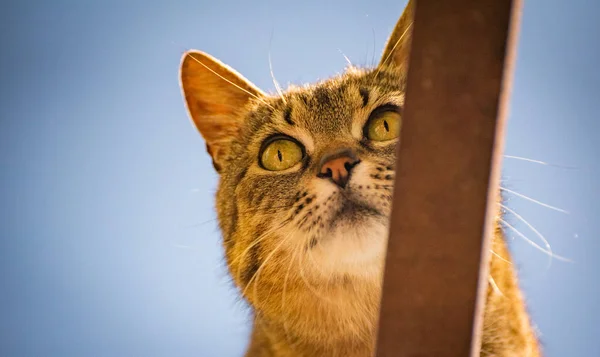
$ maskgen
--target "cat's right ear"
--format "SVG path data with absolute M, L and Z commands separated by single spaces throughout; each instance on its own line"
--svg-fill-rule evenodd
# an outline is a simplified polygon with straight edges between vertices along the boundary
M 234 70 L 207 54 L 197 51 L 189 51 L 183 55 L 180 70 L 180 80 L 184 98 L 191 119 L 206 141 L 208 151 L 212 158 L 215 169 L 220 172 L 232 140 L 236 137 L 241 127 L 243 118 L 243 111 L 252 98 L 261 99 L 265 94 Z
M 414 18 L 415 4 L 415 0 L 409 0 L 403 12 L 387 42 L 378 67 L 396 67 L 406 71 L 408 65 L 408 59 L 410 52 L 412 36 L 412 27 Z

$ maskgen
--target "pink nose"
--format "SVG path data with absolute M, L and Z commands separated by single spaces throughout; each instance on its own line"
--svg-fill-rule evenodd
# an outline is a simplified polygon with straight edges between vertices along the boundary
M 350 177 L 352 169 L 361 161 L 356 159 L 352 153 L 348 151 L 334 155 L 324 157 L 318 176 L 324 178 L 328 178 L 340 187 L 344 189 Z

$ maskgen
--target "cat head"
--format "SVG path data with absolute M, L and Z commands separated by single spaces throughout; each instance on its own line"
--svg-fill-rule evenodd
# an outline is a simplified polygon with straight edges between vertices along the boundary
M 412 23 L 412 3 L 409 3 L 388 41 L 378 67 L 371 69 L 349 68 L 346 73 L 313 85 L 291 88 L 277 95 L 267 95 L 234 70 L 205 53 L 192 50 L 183 56 L 181 67 L 181 82 L 186 104 L 192 121 L 205 139 L 207 149 L 220 176 L 216 205 L 230 272 L 248 299 L 254 299 L 246 291 L 252 285 L 270 285 L 277 291 L 283 275 L 327 282 L 338 279 L 373 279 L 380 276 L 385 253 L 392 196 L 395 157 L 402 120 L 402 109 L 404 102 L 404 87 Z

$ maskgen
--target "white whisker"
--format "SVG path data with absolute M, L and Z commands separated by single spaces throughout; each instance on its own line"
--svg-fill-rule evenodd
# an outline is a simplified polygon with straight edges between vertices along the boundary
M 503 257 L 491 249 L 490 248 L 490 252 L 495 256 L 501 260 L 507 263 L 512 265 L 512 262 Z
M 274 75 L 272 64 L 271 55 L 270 51 L 269 50 L 268 57 L 269 65 L 271 78 L 277 92 L 282 100 L 283 100 L 284 104 L 288 104 L 283 94 L 283 91 L 279 83 L 276 79 Z
M 304 274 L 303 268 L 305 264 L 301 263 L 299 267 L 299 274 L 301 278 L 307 287 L 314 295 L 322 300 L 332 304 L 337 304 L 337 302 L 323 295 L 315 289 L 312 285 L 306 278 Z M 304 259 L 305 262 L 307 256 L 312 260 L 314 267 L 322 273 L 322 271 L 318 265 L 311 252 L 309 248 L 309 250 L 307 250 Z
M 539 160 L 532 159 L 518 156 L 508 155 L 504 155 L 504 157 L 510 159 L 514 159 L 533 163 L 540 164 L 540 165 L 556 167 L 567 169 L 577 169 L 576 167 L 559 165 L 549 163 Z
M 297 254 L 299 250 L 297 244 L 291 259 L 285 276 L 282 290 L 281 305 L 281 313 L 285 315 L 285 299 L 286 295 L 287 283 L 291 269 L 292 266 L 296 258 Z M 284 332 L 287 336 L 288 330 L 287 323 L 287 319 L 283 318 L 283 324 Z
M 251 249 L 260 243 L 267 238 L 270 234 L 284 226 L 282 224 L 273 227 L 262 234 L 258 238 L 254 239 L 250 245 L 239 255 L 228 265 L 235 266 L 239 260 L 245 258 L 245 257 Z M 241 279 L 241 272 L 243 267 L 239 265 L 237 273 L 237 280 L 240 281 Z
M 275 78 L 272 64 L 271 51 L 272 44 L 274 32 L 274 29 L 272 29 L 271 32 L 269 43 L 268 59 L 271 78 L 277 92 L 282 100 L 283 100 L 284 104 L 288 104 L 283 94 L 282 88 L 281 87 L 279 83 Z
M 522 222 L 534 232 L 540 239 L 544 244 L 548 252 L 550 252 L 550 258 L 554 258 L 565 261 L 571 261 L 568 259 L 554 254 L 548 241 L 538 230 L 520 215 L 516 212 L 503 204 L 499 203 L 501 207 L 512 214 L 518 219 Z M 549 260 L 548 268 L 550 267 L 552 259 Z
M 375 66 L 375 61 L 376 43 L 376 37 L 374 27 L 372 26 L 373 44 L 372 54 L 371 65 L 374 66 Z
M 172 244 L 173 247 L 182 249 L 191 250 L 197 250 L 192 246 L 191 246 L 180 244 Z
M 513 226 L 504 220 L 500 218 L 499 217 L 499 221 L 510 229 L 523 239 L 528 243 L 537 249 L 559 260 L 562 260 L 567 262 L 571 262 L 571 261 L 565 258 L 553 255 L 552 252 L 550 252 L 546 250 L 542 247 L 530 239 Z
M 243 296 L 248 296 L 246 295 L 247 289 L 253 284 L 251 283 L 255 282 L 253 291 L 253 295 L 256 297 L 256 291 L 257 284 L 260 274 L 265 266 L 274 255 L 287 241 L 289 237 L 289 235 L 287 238 L 282 240 L 271 252 L 265 259 L 262 263 L 259 268 L 252 277 L 247 284 L 242 293 Z
M 500 189 L 504 191 L 508 192 L 517 196 L 524 199 L 542 206 L 565 214 L 570 214 L 569 212 L 565 210 L 542 202 L 532 198 L 525 195 L 506 188 L 501 186 L 500 185 Z
M 338 50 L 342 55 L 346 61 L 349 66 L 352 66 L 352 64 L 350 60 L 342 51 L 342 50 L 338 48 Z
M 488 280 L 494 291 L 496 293 L 504 297 L 506 297 L 505 296 L 500 289 L 491 275 L 491 273 L 488 278 Z

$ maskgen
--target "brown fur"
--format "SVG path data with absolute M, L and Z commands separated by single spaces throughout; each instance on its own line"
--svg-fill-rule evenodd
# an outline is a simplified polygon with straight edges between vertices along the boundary
M 379 304 L 383 258 L 385 252 L 397 140 L 386 142 L 371 142 L 363 137 L 363 128 L 371 112 L 377 107 L 390 103 L 401 107 L 404 100 L 405 77 L 410 43 L 413 4 L 412 0 L 395 28 L 377 68 L 364 70 L 352 68 L 342 75 L 311 86 L 291 88 L 279 96 L 268 96 L 231 69 L 204 53 L 190 51 L 184 56 L 181 69 L 182 86 L 190 116 L 205 139 L 220 179 L 216 205 L 229 269 L 234 281 L 254 311 L 254 326 L 246 357 L 325 356 L 372 356 Z M 494 239 L 484 324 L 481 356 L 539 356 L 540 352 L 528 318 L 502 232 L 498 226 Z M 304 145 L 306 155 L 300 163 L 281 172 L 267 171 L 258 163 L 262 142 L 274 134 L 286 134 Z M 352 151 L 361 161 L 354 169 L 347 187 L 342 189 L 318 176 L 320 159 L 341 149 Z

